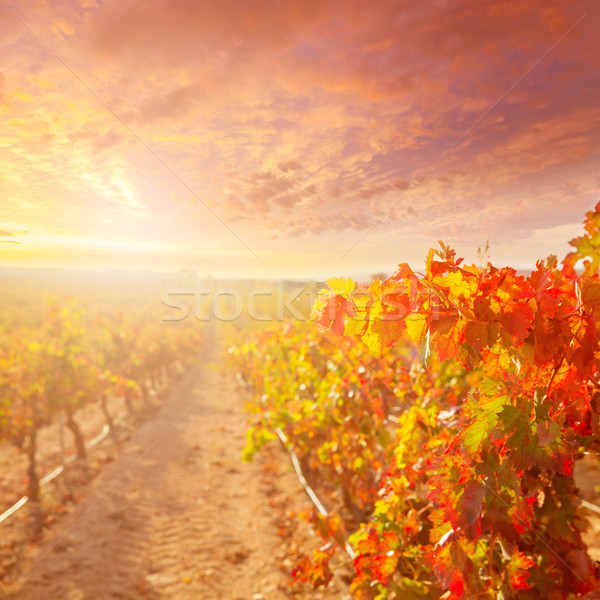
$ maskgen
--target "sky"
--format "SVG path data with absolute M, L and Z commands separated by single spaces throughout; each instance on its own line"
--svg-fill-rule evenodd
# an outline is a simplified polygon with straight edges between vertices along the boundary
M 422 268 L 428 248 L 443 240 L 472 262 L 489 239 L 491 262 L 526 270 L 550 253 L 565 256 L 569 240 L 579 234 L 584 214 L 600 200 L 600 4 L 595 0 L 471 0 L 378 2 L 311 0 L 28 0 L 2 1 L 0 11 L 0 266 L 176 270 L 184 268 L 215 276 L 304 278 L 391 272 L 400 261 Z

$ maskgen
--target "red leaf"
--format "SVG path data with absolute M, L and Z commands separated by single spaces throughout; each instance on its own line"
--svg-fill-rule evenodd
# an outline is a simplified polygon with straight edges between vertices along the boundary
M 483 505 L 483 501 L 487 492 L 487 488 L 483 483 L 479 482 L 470 485 L 466 487 L 460 499 L 457 507 L 458 515 L 457 524 L 466 527 L 473 525 L 480 517 Z

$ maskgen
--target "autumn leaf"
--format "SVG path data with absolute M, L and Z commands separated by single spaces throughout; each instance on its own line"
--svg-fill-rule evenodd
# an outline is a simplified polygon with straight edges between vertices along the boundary
M 524 553 L 516 550 L 512 555 L 508 564 L 508 569 L 511 587 L 515 590 L 524 589 L 529 589 L 529 585 L 527 581 L 531 575 L 530 570 L 535 564 L 535 561 Z
M 329 278 L 326 282 L 333 294 L 347 298 L 349 298 L 356 287 L 356 282 L 348 278 L 338 277 Z
M 465 489 L 461 497 L 457 508 L 461 514 L 457 524 L 462 527 L 467 527 L 475 524 L 481 514 L 483 506 L 483 501 L 488 491 L 487 487 L 482 481 L 468 485 Z

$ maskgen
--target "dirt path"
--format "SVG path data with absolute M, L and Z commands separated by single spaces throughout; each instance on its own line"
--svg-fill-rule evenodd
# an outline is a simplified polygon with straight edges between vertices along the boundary
M 155 418 L 145 424 L 133 435 L 124 452 L 108 465 L 73 512 L 47 534 L 39 547 L 31 550 L 24 563 L 25 576 L 9 590 L 8 598 L 23 600 L 38 599 L 83 600 L 173 598 L 178 600 L 208 598 L 239 600 L 276 600 L 293 597 L 288 574 L 282 571 L 283 542 L 273 515 L 274 497 L 282 494 L 265 476 L 265 469 L 258 463 L 242 464 L 240 457 L 244 442 L 244 417 L 241 411 L 242 400 L 235 387 L 233 373 L 220 381 L 219 370 L 205 367 L 203 361 L 192 368 L 172 391 Z

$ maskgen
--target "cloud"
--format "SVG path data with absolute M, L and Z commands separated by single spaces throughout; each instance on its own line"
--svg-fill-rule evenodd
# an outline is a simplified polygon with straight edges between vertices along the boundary
M 6 125 L 0 135 L 4 170 L 0 185 L 4 222 L 36 230 L 51 230 L 127 239 L 204 240 L 237 248 L 238 240 L 204 208 L 208 206 L 242 238 L 258 248 L 265 238 L 304 238 L 313 244 L 351 243 L 374 226 L 364 243 L 442 237 L 466 240 L 491 233 L 499 240 L 528 239 L 537 231 L 577 222 L 597 199 L 600 152 L 600 84 L 594 75 L 600 43 L 595 31 L 600 5 L 592 1 L 543 0 L 433 3 L 396 2 L 371 4 L 350 0 L 342 6 L 332 0 L 277 0 L 206 2 L 124 0 L 120 2 L 22 0 L 17 12 L 68 66 L 68 70 L 5 10 L 0 13 L 2 72 L 0 76 L 0 112 Z
M 163 119 L 176 120 L 180 120 L 188 114 L 194 105 L 201 91 L 196 85 L 186 85 L 162 92 L 144 100 L 131 117 L 134 122 L 148 123 Z M 125 119 L 129 116 L 125 114 Z
M 289 160 L 287 161 L 283 161 L 278 164 L 278 169 L 284 172 L 301 170 L 302 166 L 298 161 L 294 160 Z
M 7 103 L 7 97 L 5 89 L 6 83 L 6 78 L 4 74 L 5 73 L 0 72 L 0 104 L 4 104 Z

